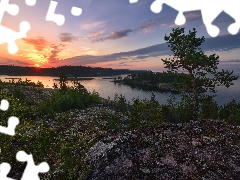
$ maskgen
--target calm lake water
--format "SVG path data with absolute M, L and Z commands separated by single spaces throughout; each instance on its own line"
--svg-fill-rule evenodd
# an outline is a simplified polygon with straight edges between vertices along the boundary
M 93 77 L 96 79 L 90 80 L 81 80 L 80 82 L 87 90 L 92 92 L 93 90 L 97 91 L 100 95 L 101 97 L 106 98 L 110 97 L 110 99 L 113 99 L 116 93 L 120 95 L 121 94 L 125 95 L 126 99 L 131 102 L 133 98 L 135 98 L 139 97 L 139 99 L 150 99 L 151 97 L 152 92 L 154 93 L 159 103 L 164 104 L 168 101 L 167 100 L 171 94 L 172 93 L 162 93 L 151 91 L 146 92 L 138 89 L 133 89 L 130 87 L 125 85 L 119 84 L 114 84 L 111 79 L 102 79 L 102 77 Z M 234 85 L 229 88 L 223 87 L 217 87 L 217 97 L 215 97 L 215 99 L 219 105 L 222 105 L 231 101 L 234 99 L 238 102 L 240 102 L 240 79 L 236 80 L 238 81 L 234 81 Z M 12 76 L 0 75 L 0 80 L 8 82 L 9 80 L 4 78 L 21 78 L 22 80 L 26 80 L 26 78 L 34 82 L 41 81 L 44 85 L 44 87 L 51 88 L 52 88 L 54 82 L 58 84 L 58 81 L 54 81 L 59 77 L 39 76 Z M 236 73 L 233 74 L 240 77 L 240 72 Z M 125 76 L 127 75 L 122 75 Z

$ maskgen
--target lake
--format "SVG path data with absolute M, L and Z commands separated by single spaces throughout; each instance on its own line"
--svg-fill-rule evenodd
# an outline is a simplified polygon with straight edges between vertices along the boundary
M 154 93 L 158 102 L 164 105 L 171 94 L 172 93 L 162 93 L 151 91 L 146 92 L 138 89 L 133 89 L 130 87 L 125 85 L 113 83 L 111 79 L 101 79 L 104 77 L 93 77 L 96 79 L 90 80 L 81 80 L 79 81 L 87 90 L 92 92 L 94 90 L 99 93 L 101 97 L 106 98 L 110 97 L 110 99 L 113 99 L 116 93 L 120 95 L 121 94 L 125 95 L 126 99 L 131 102 L 133 98 L 135 98 L 139 97 L 139 99 L 150 99 L 151 97 L 152 92 Z M 217 92 L 217 97 L 215 97 L 215 99 L 219 105 L 223 105 L 226 103 L 228 103 L 234 99 L 237 101 L 235 102 L 240 102 L 240 79 L 234 81 L 234 85 L 229 88 L 223 87 L 218 87 L 216 88 Z M 26 78 L 32 81 L 33 82 L 35 82 L 39 81 L 43 83 L 45 88 L 52 88 L 54 82 L 58 84 L 58 81 L 54 81 L 59 77 L 39 76 L 12 76 L 0 75 L 0 80 L 8 82 L 9 80 L 4 78 L 21 78 L 22 80 L 26 80 Z M 240 72 L 236 73 L 233 74 L 240 77 Z M 125 76 L 127 75 L 123 75 L 123 77 Z

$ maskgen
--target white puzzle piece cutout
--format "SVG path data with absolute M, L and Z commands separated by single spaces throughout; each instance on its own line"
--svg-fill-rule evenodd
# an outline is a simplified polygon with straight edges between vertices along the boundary
M 228 27 L 228 32 L 233 35 L 237 34 L 239 32 L 240 26 L 240 13 L 239 9 L 240 5 L 240 1 L 238 0 L 213 0 L 209 1 L 191 0 L 155 0 L 152 4 L 150 8 L 155 13 L 160 13 L 162 9 L 162 5 L 165 4 L 173 8 L 179 12 L 175 20 L 175 24 L 179 25 L 183 25 L 186 21 L 186 19 L 183 13 L 189 11 L 201 10 L 203 22 L 205 24 L 208 34 L 212 37 L 217 37 L 220 31 L 218 27 L 214 25 L 212 25 L 212 23 L 219 14 L 224 11 L 225 12 L 233 18 L 234 18 L 235 22 Z M 130 3 L 134 3 L 138 2 L 138 0 L 129 0 Z
M 65 21 L 65 19 L 64 15 L 60 14 L 55 14 L 55 11 L 58 4 L 59 3 L 55 1 L 51 1 L 49 7 L 46 17 L 46 21 L 52 21 L 54 22 L 59 26 L 63 25 Z M 82 9 L 77 7 L 73 6 L 71 10 L 71 14 L 74 16 L 80 16 L 82 13 Z
M 46 17 L 46 21 L 52 21 L 54 22 L 59 26 L 63 25 L 65 21 L 65 17 L 63 15 L 59 14 L 55 14 L 55 10 L 57 6 L 58 2 L 54 1 L 51 1 L 49 7 Z
M 2 19 L 5 12 L 8 12 L 10 15 L 15 16 L 19 13 L 19 7 L 17 5 L 13 4 L 9 4 L 9 0 L 1 0 L 0 5 L 0 24 L 2 21 Z
M 0 40 L 0 44 L 7 43 L 8 43 L 8 52 L 11 54 L 13 54 L 17 52 L 18 50 L 18 46 L 17 46 L 15 41 L 18 39 L 24 38 L 26 37 L 26 33 L 30 30 L 30 25 L 28 22 L 24 21 L 20 23 L 19 28 L 20 32 L 16 32 L 0 24 Z M 0 23 L 2 22 L 2 19 L 5 12 L 8 12 L 9 14 L 14 16 L 18 14 L 19 12 L 19 8 L 17 5 L 13 4 L 9 4 L 9 0 L 1 0 L 0 5 Z M 30 5 L 34 5 L 36 2 L 36 0 L 25 0 L 26 4 Z
M 4 111 L 8 110 L 9 106 L 9 102 L 7 100 L 3 99 L 1 102 L 0 106 L 0 110 Z
M 11 166 L 7 163 L 4 162 L 0 164 L 0 180 L 16 180 L 14 179 L 7 177 L 8 173 L 10 172 Z
M 24 21 L 20 23 L 19 32 L 16 32 L 11 29 L 8 28 L 4 26 L 0 25 L 0 44 L 7 43 L 8 43 L 8 51 L 10 54 L 14 54 L 14 53 L 18 52 L 18 47 L 15 41 L 18 39 L 25 38 L 27 33 L 30 29 L 30 24 L 28 22 Z
M 130 3 L 134 3 L 138 2 L 138 0 L 130 0 Z
M 80 16 L 82 13 L 82 9 L 77 7 L 73 6 L 71 10 L 71 14 L 75 16 Z
M 13 116 L 9 118 L 8 121 L 8 127 L 6 127 L 0 126 L 0 133 L 6 134 L 7 135 L 14 136 L 15 134 L 15 129 L 16 127 L 19 123 L 19 119 L 16 117 Z
M 28 154 L 24 151 L 19 151 L 16 155 L 16 159 L 21 162 L 27 162 L 27 165 L 25 169 L 21 180 L 40 180 L 39 176 L 37 175 L 40 173 L 45 173 L 49 171 L 49 165 L 45 162 L 43 162 L 36 166 L 34 162 L 32 154 Z
M 19 119 L 17 117 L 11 116 L 8 120 L 8 127 L 6 127 L 0 126 L 0 133 L 6 134 L 7 135 L 14 136 L 15 134 L 15 129 L 16 127 L 19 123 Z M 9 102 L 7 100 L 3 99 L 1 102 L 0 106 L 0 110 L 6 111 L 9 107 Z
M 36 0 L 25 0 L 25 3 L 29 6 L 34 6 L 36 4 Z

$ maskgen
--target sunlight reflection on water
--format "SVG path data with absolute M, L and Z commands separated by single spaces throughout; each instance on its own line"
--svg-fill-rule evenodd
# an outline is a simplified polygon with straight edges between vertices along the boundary
M 106 100 L 109 96 L 112 100 L 117 92 L 118 95 L 122 94 L 126 96 L 127 101 L 132 102 L 132 99 L 135 98 L 139 97 L 141 99 L 150 99 L 151 97 L 152 92 L 147 92 L 140 90 L 136 89 L 132 89 L 131 87 L 125 85 L 119 84 L 115 84 L 110 80 L 112 79 L 102 79 L 102 77 L 95 77 L 95 79 L 91 80 L 81 80 L 80 82 L 87 90 L 91 92 L 95 90 L 95 91 L 99 93 L 101 97 L 106 98 Z M 233 83 L 235 84 L 229 88 L 221 87 L 217 87 L 217 97 L 215 97 L 215 99 L 219 105 L 222 105 L 231 101 L 234 99 L 238 102 L 240 102 L 239 89 L 240 91 L 240 79 L 239 79 Z M 0 79 L 7 82 L 10 81 L 4 78 L 21 78 L 24 82 L 24 80 L 29 79 L 33 82 L 35 82 L 39 81 L 43 83 L 45 88 L 52 88 L 53 84 L 54 83 L 58 84 L 58 81 L 54 81 L 59 77 L 39 76 L 12 76 L 0 75 Z M 171 94 L 172 93 L 164 93 L 154 92 L 155 96 L 159 103 L 164 104 L 168 101 L 167 100 Z M 236 73 L 235 75 L 240 75 L 240 73 Z M 71 85 L 71 82 L 69 82 L 68 85 Z

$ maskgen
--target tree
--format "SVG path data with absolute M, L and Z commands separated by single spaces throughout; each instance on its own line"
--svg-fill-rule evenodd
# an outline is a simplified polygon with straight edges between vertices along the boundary
M 195 36 L 197 32 L 195 28 L 187 34 L 184 33 L 185 28 L 177 28 L 173 29 L 169 36 L 165 35 L 164 39 L 170 45 L 168 45 L 173 53 L 173 58 L 162 59 L 166 69 L 167 68 L 171 71 L 179 70 L 179 69 L 188 71 L 188 75 L 182 76 L 183 80 L 178 84 L 183 88 L 188 88 L 190 93 L 193 97 L 194 105 L 193 120 L 198 120 L 199 108 L 199 95 L 206 91 L 214 93 L 216 92 L 215 87 L 225 85 L 227 88 L 234 84 L 231 82 L 238 79 L 238 76 L 232 76 L 233 71 L 223 70 L 221 72 L 216 70 L 219 63 L 219 57 L 215 54 L 208 56 L 204 54 L 200 47 L 205 40 L 204 36 L 199 38 Z M 212 77 L 206 76 L 212 74 Z
M 64 71 L 62 70 L 64 69 L 60 69 L 59 75 L 59 79 L 60 89 L 62 92 L 66 92 L 67 88 L 67 82 L 68 84 L 67 79 L 67 78 Z

